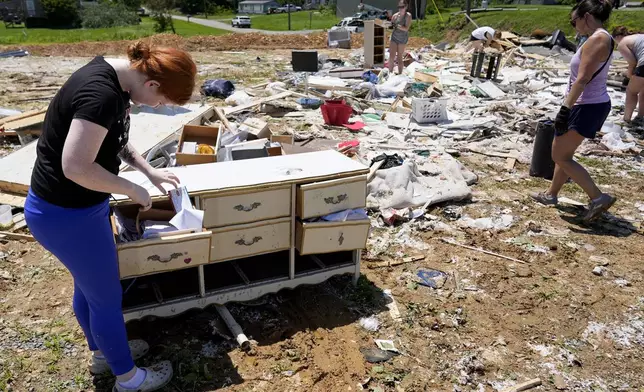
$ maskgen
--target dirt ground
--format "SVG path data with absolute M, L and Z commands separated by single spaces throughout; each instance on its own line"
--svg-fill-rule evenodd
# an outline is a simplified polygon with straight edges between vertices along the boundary
M 643 157 L 581 159 L 601 187 L 619 197 L 612 213 L 588 227 L 580 223 L 578 206 L 542 207 L 528 200 L 527 191 L 545 189 L 546 181 L 529 177 L 527 165 L 517 164 L 513 172 L 504 171 L 505 160 L 469 154 L 458 159 L 480 177 L 471 201 L 432 208 L 429 217 L 392 228 L 374 225 L 362 266 L 362 276 L 357 287 L 352 287 L 350 277 L 336 277 L 323 284 L 269 295 L 252 303 L 229 305 L 230 311 L 256 346 L 250 354 L 239 350 L 213 309 L 188 312 L 175 318 L 138 321 L 128 324 L 130 338 L 145 338 L 153 348 L 141 366 L 166 358 L 174 362 L 175 376 L 167 392 L 217 391 L 496 391 L 536 377 L 544 383 L 534 391 L 644 391 L 644 241 L 641 223 L 644 218 L 644 170 Z M 109 391 L 114 377 L 92 378 L 87 369 L 89 354 L 71 308 L 72 280 L 64 268 L 37 244 L 3 240 L 0 244 L 0 391 Z M 5 59 L 0 62 L 0 106 L 31 109 L 45 106 L 47 101 L 26 101 L 30 89 L 58 85 L 88 59 L 69 56 Z M 288 50 L 247 50 L 243 53 L 195 52 L 201 77 L 227 76 L 247 85 L 263 81 L 289 66 Z M 486 217 L 502 212 L 515 217 L 510 228 L 502 231 L 463 229 L 454 222 L 459 216 Z M 374 339 L 392 339 L 401 353 L 380 365 L 366 362 L 361 349 L 375 347 Z M 436 289 L 417 284 L 416 273 L 420 268 L 442 271 L 449 278 Z M 441 241 L 444 236 L 525 262 L 521 263 L 465 249 Z M 381 261 L 395 261 L 420 253 L 425 259 L 394 267 L 371 268 Z M 383 292 L 389 288 L 402 316 L 392 319 Z M 564 196 L 586 203 L 585 197 L 576 185 L 565 185 Z M 377 332 L 364 329 L 359 320 L 375 316 L 379 325 Z M 428 220 L 442 223 L 429 229 Z M 600 265 L 601 275 L 592 273 Z

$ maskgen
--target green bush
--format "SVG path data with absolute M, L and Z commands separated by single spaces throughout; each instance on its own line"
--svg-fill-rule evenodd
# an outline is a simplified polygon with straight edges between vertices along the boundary
M 48 20 L 48 24 L 52 27 L 77 27 L 80 20 L 77 0 L 42 0 L 41 3 Z
M 135 25 L 139 23 L 139 17 L 135 12 L 122 3 L 98 3 L 100 4 L 85 7 L 81 12 L 82 24 L 83 28 L 108 28 L 113 27 Z

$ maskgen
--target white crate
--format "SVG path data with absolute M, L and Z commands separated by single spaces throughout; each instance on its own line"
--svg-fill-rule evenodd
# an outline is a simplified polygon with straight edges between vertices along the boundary
M 446 121 L 448 120 L 446 107 L 447 101 L 446 99 L 439 99 L 425 98 L 423 99 L 417 98 L 412 99 L 412 116 L 415 121 L 420 124 Z

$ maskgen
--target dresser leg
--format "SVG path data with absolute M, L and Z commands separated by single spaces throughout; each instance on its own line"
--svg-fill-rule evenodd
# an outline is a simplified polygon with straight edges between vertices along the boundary
M 353 251 L 353 259 L 355 267 L 355 270 L 353 280 L 353 286 L 357 286 L 361 273 L 360 274 L 361 253 L 361 249 L 359 249 Z
M 295 278 L 295 237 L 296 215 L 296 185 L 293 183 L 291 191 L 291 217 L 290 240 L 289 268 L 289 277 L 291 280 Z

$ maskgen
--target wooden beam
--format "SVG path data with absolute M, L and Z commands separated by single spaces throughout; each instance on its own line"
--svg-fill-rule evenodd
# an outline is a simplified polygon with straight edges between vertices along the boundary
M 43 123 L 45 118 L 46 113 L 42 113 L 10 122 L 6 122 L 2 127 L 6 130 L 12 130 L 17 131 L 37 125 Z
M 251 103 L 230 108 L 225 108 L 224 111 L 225 114 L 232 114 L 242 112 L 264 103 L 279 99 L 285 98 L 291 95 L 291 92 L 284 92 L 279 94 L 252 102 Z
M 1 126 L 7 123 L 17 121 L 23 119 L 41 114 L 46 113 L 47 109 L 45 108 L 46 109 L 37 110 L 33 110 L 22 113 L 12 116 L 10 116 L 0 119 L 0 126 Z
M 35 238 L 31 235 L 14 233 L 10 232 L 0 231 L 0 239 L 8 239 L 19 240 L 23 240 L 31 242 L 35 242 Z
M 0 193 L 0 204 L 10 205 L 11 206 L 20 207 L 24 208 L 26 198 L 22 196 L 9 194 L 5 193 Z

